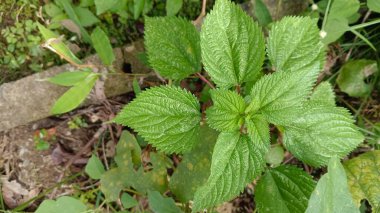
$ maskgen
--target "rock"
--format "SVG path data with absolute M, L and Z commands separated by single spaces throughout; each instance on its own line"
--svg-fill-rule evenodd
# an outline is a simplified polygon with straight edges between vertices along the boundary
M 0 131 L 8 130 L 14 127 L 22 125 L 45 118 L 51 115 L 50 110 L 55 102 L 68 88 L 55 85 L 42 80 L 65 71 L 74 70 L 77 68 L 67 63 L 66 65 L 51 68 L 47 70 L 21 79 L 16 81 L 4 84 L 0 86 Z M 131 74 L 142 74 L 143 77 L 152 76 L 151 70 L 142 64 L 137 58 L 137 54 L 143 51 L 143 45 L 140 40 L 124 48 L 116 48 L 114 51 L 116 58 L 114 65 L 116 71 L 108 76 L 105 82 L 105 93 L 107 97 L 110 97 L 133 91 Z M 102 64 L 96 54 L 83 60 L 87 63 L 98 65 Z M 99 102 L 95 96 L 89 96 L 86 104 Z M 129 73 L 122 72 L 124 66 L 130 68 Z

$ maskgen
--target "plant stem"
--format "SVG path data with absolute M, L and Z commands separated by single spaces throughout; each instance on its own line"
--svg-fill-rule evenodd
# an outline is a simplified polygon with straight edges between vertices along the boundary
M 322 26 L 321 30 L 322 28 L 322 31 L 324 31 L 327 20 L 327 18 L 330 8 L 331 4 L 331 0 L 329 0 L 326 8 L 323 20 Z
M 350 27 L 349 30 L 355 30 L 370 26 L 376 24 L 380 23 L 380 19 L 376 19 L 376 20 L 360 24 L 356 25 Z
M 346 101 L 342 98 L 339 97 L 339 100 L 342 102 L 355 113 L 358 111 Z M 372 126 L 374 128 L 380 131 L 380 128 L 375 125 L 375 124 L 365 117 L 363 116 L 361 116 L 364 121 L 368 124 Z
M 210 88 L 215 89 L 215 86 L 207 79 L 200 73 L 196 73 L 197 76 L 210 87 Z
M 376 52 L 377 51 L 373 44 L 366 38 L 364 36 L 354 29 L 351 29 L 349 30 L 359 38 L 361 39 Z
M 242 86 L 238 85 L 236 87 L 236 91 L 239 95 L 241 92 L 241 87 Z

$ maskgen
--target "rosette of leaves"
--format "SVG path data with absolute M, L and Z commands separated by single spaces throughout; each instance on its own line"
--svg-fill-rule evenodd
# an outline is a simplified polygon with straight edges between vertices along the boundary
M 213 150 L 210 174 L 205 184 L 197 189 L 194 198 L 193 212 L 200 211 L 229 200 L 238 195 L 248 183 L 260 176 L 265 166 L 265 156 L 269 149 L 270 143 L 269 123 L 276 125 L 283 135 L 285 147 L 299 159 L 312 166 L 319 167 L 327 164 L 332 156 L 344 157 L 363 141 L 363 135 L 358 131 L 350 114 L 346 109 L 335 106 L 334 94 L 330 85 L 325 82 L 312 91 L 319 73 L 324 65 L 325 57 L 324 45 L 320 41 L 318 28 L 315 20 L 308 17 L 287 17 L 272 25 L 267 43 L 267 55 L 275 72 L 263 76 L 262 69 L 265 53 L 265 42 L 263 33 L 259 26 L 236 5 L 227 0 L 217 0 L 213 10 L 207 16 L 200 33 L 195 28 L 190 22 L 177 17 L 153 18 L 146 18 L 145 40 L 150 64 L 161 76 L 179 81 L 190 75 L 201 71 L 201 59 L 205 70 L 218 88 L 210 90 L 214 105 L 206 110 L 206 119 L 208 126 L 218 131 L 219 135 Z M 114 121 L 132 128 L 159 150 L 168 153 L 182 153 L 190 151 L 196 144 L 202 118 L 199 103 L 196 97 L 184 89 L 170 85 L 149 88 L 142 92 L 118 114 Z M 298 176 L 311 180 L 307 191 L 296 191 L 304 195 L 300 201 L 284 196 L 285 190 L 299 190 L 291 186 L 286 179 L 276 181 L 282 193 L 275 195 L 285 200 L 281 202 L 292 212 L 304 212 L 314 184 L 310 177 L 300 172 L 276 170 L 266 176 L 284 173 L 292 179 Z M 248 84 L 253 85 L 248 92 L 243 89 Z M 297 208 L 293 208 L 294 202 L 302 202 Z M 266 183 L 274 182 L 267 179 Z M 263 191 L 262 196 L 268 195 Z M 292 199 L 289 203 L 286 199 Z M 261 206 L 265 209 L 265 203 Z

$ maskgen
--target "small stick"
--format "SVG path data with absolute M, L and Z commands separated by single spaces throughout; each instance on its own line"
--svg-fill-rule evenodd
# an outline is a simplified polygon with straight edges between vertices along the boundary
M 210 87 L 210 88 L 215 89 L 215 86 L 209 81 L 201 74 L 200 73 L 196 73 L 197 76 Z
M 203 17 L 207 16 L 206 15 L 206 6 L 207 0 L 202 0 L 202 7 L 200 15 L 198 16 L 196 20 L 193 21 L 193 24 L 197 26 L 200 26 L 202 22 Z
M 60 175 L 57 182 L 61 182 L 62 178 L 63 179 L 65 172 L 75 161 L 76 160 L 89 149 L 107 128 L 107 125 L 102 125 L 101 128 L 99 128 L 90 141 L 88 141 L 86 145 L 77 153 L 65 164 L 63 173 Z M 57 189 L 58 188 L 55 188 L 51 195 L 52 198 L 56 193 Z

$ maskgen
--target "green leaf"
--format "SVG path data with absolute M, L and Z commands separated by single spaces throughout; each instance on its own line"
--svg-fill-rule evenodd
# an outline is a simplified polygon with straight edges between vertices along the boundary
M 95 0 L 96 10 L 97 15 L 99 15 L 109 10 L 115 6 L 113 5 L 116 5 L 117 4 L 119 0 Z
M 128 209 L 134 207 L 138 205 L 138 202 L 131 196 L 127 193 L 123 193 L 120 200 L 124 208 Z
M 270 141 L 270 135 L 269 124 L 266 120 L 264 116 L 260 115 L 255 115 L 253 116 L 247 116 L 245 121 L 246 121 L 247 132 L 251 139 L 254 143 L 259 142 L 269 149 Z
M 153 18 L 145 17 L 145 34 L 144 38 L 150 65 L 161 75 L 164 77 L 175 80 L 181 80 L 186 77 L 201 70 L 201 59 L 200 40 L 199 33 L 192 23 L 182 18 L 174 17 L 157 17 Z
M 135 137 L 131 133 L 127 131 L 123 131 L 120 137 L 118 144 L 116 148 L 117 152 L 117 154 L 114 158 L 118 166 L 118 167 L 125 168 L 132 168 L 136 166 L 141 166 L 141 149 Z
M 258 21 L 261 26 L 266 26 L 272 22 L 272 18 L 269 11 L 267 7 L 263 2 L 262 0 L 255 0 L 254 10 L 254 14 Z
M 91 76 L 91 72 L 85 71 L 68 71 L 66 72 L 60 73 L 54 76 L 55 77 L 48 78 L 48 81 L 54 84 L 60 85 L 63 86 L 73 86 L 80 82 L 84 81 L 90 74 Z
M 207 115 L 207 121 L 210 126 L 211 127 L 219 131 L 235 131 L 240 129 L 240 127 L 243 123 L 243 118 L 246 105 L 243 98 L 236 92 L 222 89 L 217 89 L 215 90 L 211 90 L 210 92 L 214 105 L 206 111 Z
M 266 155 L 265 159 L 268 164 L 272 164 L 275 167 L 281 164 L 284 158 L 284 150 L 281 145 L 276 145 L 272 147 L 271 147 L 267 154 Z
M 362 199 L 367 199 L 372 207 L 373 213 L 376 210 L 380 209 L 380 152 L 379 150 L 375 150 L 359 155 L 359 156 L 345 162 L 344 165 L 347 175 L 349 188 L 352 194 L 355 203 L 358 208 Z
M 310 67 L 314 67 L 314 64 L 319 64 L 319 70 L 323 68 L 325 57 L 325 51 L 324 46 L 320 40 L 319 31 L 317 24 L 318 20 L 312 19 L 309 17 L 285 17 L 280 21 L 273 24 L 270 31 L 269 35 L 267 52 L 270 60 L 276 71 L 284 71 L 289 72 L 293 70 L 309 69 Z
M 96 155 L 92 155 L 87 164 L 85 168 L 85 172 L 88 174 L 90 178 L 95 179 L 100 179 L 102 174 L 105 172 L 104 166 L 103 165 L 101 161 Z
M 380 1 L 376 0 L 367 0 L 367 5 L 369 9 L 378 13 L 380 13 Z
M 80 0 L 80 5 L 78 6 L 83 7 L 89 7 L 94 5 L 94 0 Z
M 205 125 L 202 125 L 200 130 L 200 134 L 199 141 L 191 152 L 184 154 L 181 162 L 176 169 L 170 179 L 169 187 L 178 200 L 184 203 L 193 200 L 194 195 L 199 186 L 205 184 L 210 174 L 210 171 L 212 152 L 218 135 L 216 131 L 210 128 Z
M 139 83 L 136 79 L 137 78 L 134 78 L 132 83 L 133 89 L 134 92 L 136 96 L 141 93 L 141 89 Z
M 358 131 L 350 114 L 346 109 L 342 108 L 310 103 L 305 106 L 301 114 L 300 111 L 298 118 L 293 120 L 292 124 L 285 126 L 284 136 L 283 141 L 286 148 L 297 158 L 310 165 L 317 167 L 326 165 L 331 157 L 336 155 L 341 158 L 345 156 L 355 149 L 364 139 L 363 135 Z
M 307 207 L 309 198 L 316 184 L 310 175 L 302 170 L 296 167 L 288 165 L 283 165 L 269 170 L 258 181 L 255 191 L 255 203 L 257 204 L 257 208 L 260 213 L 276 213 L 280 212 L 287 213 L 304 213 Z
M 104 31 L 102 31 L 100 27 L 96 27 L 94 31 L 93 31 L 91 35 L 91 39 L 93 43 L 93 46 L 103 63 L 104 64 L 108 66 L 112 65 L 112 64 L 115 59 L 115 58 L 112 47 L 107 35 Z
M 57 114 L 61 114 L 72 110 L 79 106 L 85 99 L 92 89 L 96 82 L 99 77 L 99 75 L 94 73 L 91 73 L 87 78 L 80 82 L 79 82 L 63 94 L 55 103 L 51 110 L 51 112 L 53 115 Z
M 167 16 L 174 16 L 179 12 L 182 7 L 183 3 L 183 0 L 167 0 L 166 3 L 166 10 Z
M 201 41 L 202 59 L 206 70 L 218 87 L 223 87 L 227 88 L 239 85 L 245 82 L 256 80 L 260 75 L 265 53 L 264 49 L 265 47 L 263 34 L 257 23 L 253 22 L 252 18 L 242 11 L 240 7 L 232 3 L 228 0 L 220 0 L 215 3 L 214 8 L 207 17 L 202 26 L 201 37 Z
M 101 185 L 100 188 L 104 195 L 107 201 L 111 202 L 113 201 L 117 201 L 119 198 L 120 191 L 124 188 L 128 187 L 128 182 L 127 184 L 126 178 L 133 178 L 123 170 L 120 168 L 114 168 L 105 172 L 102 176 L 100 181 Z
M 201 211 L 203 209 L 219 204 L 224 201 L 227 201 L 238 195 L 245 187 L 248 183 L 254 180 L 254 178 L 261 174 L 263 167 L 265 164 L 264 157 L 268 147 L 261 141 L 253 141 L 245 135 L 240 135 L 239 131 L 233 133 L 221 133 L 218 138 L 212 155 L 211 172 L 207 182 L 200 188 L 196 192 L 194 200 L 193 212 Z
M 377 65 L 376 61 L 363 59 L 356 60 L 350 61 L 344 64 L 339 71 L 339 74 L 337 79 L 337 83 L 340 89 L 344 92 L 348 94 L 353 97 L 364 97 L 371 92 L 371 86 L 365 82 L 365 79 L 374 73 L 378 72 Z
M 331 7 L 328 15 L 328 19 L 331 18 L 349 18 L 356 14 L 358 11 L 360 7 L 360 2 L 357 0 L 334 0 L 331 5 Z
M 148 172 L 145 172 L 143 167 L 140 167 L 137 172 L 134 172 L 134 178 L 129 181 L 131 186 L 136 189 L 136 190 L 145 194 L 150 190 L 154 190 L 158 191 L 162 193 L 166 191 L 168 187 L 167 188 L 168 183 L 167 178 L 167 171 L 168 159 L 164 154 L 152 153 L 151 152 L 150 156 L 152 167 L 153 169 Z M 133 172 L 131 171 L 125 171 L 128 172 Z
M 306 212 L 307 213 L 318 213 L 323 212 L 330 213 L 359 213 L 358 209 L 355 205 L 353 201 L 352 197 L 349 191 L 347 183 L 347 178 L 343 167 L 339 161 L 339 158 L 335 157 L 332 157 L 328 164 L 328 172 L 324 175 L 321 178 L 318 182 L 317 185 L 310 198 Z
M 133 3 L 133 16 L 136 21 L 140 16 L 144 9 L 144 7 L 146 0 L 134 0 Z
M 348 20 L 345 18 L 336 18 L 332 19 L 329 19 L 329 20 L 324 28 L 321 32 L 322 33 L 326 33 L 322 40 L 324 44 L 329 44 L 335 41 L 341 37 L 345 32 L 349 30 Z
M 84 27 L 88 27 L 100 22 L 100 20 L 87 8 L 79 7 L 75 7 L 73 8 L 75 12 L 75 13 L 77 16 L 81 25 Z
M 116 201 L 119 197 L 120 191 L 125 188 L 132 187 L 139 192 L 144 194 L 151 190 L 163 192 L 167 189 L 167 168 L 166 170 L 167 160 L 164 154 L 150 153 L 150 163 L 149 171 L 145 172 L 145 169 L 141 165 L 141 150 L 134 136 L 127 131 L 123 131 L 117 146 L 115 160 L 118 167 L 105 172 L 101 178 L 101 190 L 105 195 L 106 199 L 109 201 Z
M 141 93 L 129 104 L 124 108 L 114 120 L 117 123 L 129 126 L 136 131 L 150 143 L 158 149 L 167 153 L 188 151 L 193 147 L 199 132 L 199 126 L 201 118 L 199 102 L 194 95 L 178 87 L 170 86 L 160 86 L 151 88 Z
M 72 6 L 71 0 L 60 0 L 59 2 L 61 3 L 65 11 L 68 16 L 79 28 L 84 41 L 90 44 L 91 44 L 91 40 L 90 36 L 87 31 L 81 24 L 81 22 L 73 7 Z
M 328 44 L 335 41 L 343 35 L 345 31 L 350 30 L 348 25 L 351 18 L 356 15 L 360 7 L 360 2 L 357 0 L 335 0 L 332 1 L 330 10 L 326 18 L 327 18 L 324 28 L 322 30 L 326 32 L 326 36 L 321 40 L 326 44 Z
M 53 3 L 48 3 L 43 6 L 44 11 L 45 9 L 46 14 L 52 18 L 63 13 L 63 11 L 57 6 Z
M 66 212 L 75 213 L 82 213 L 86 211 L 87 209 L 86 205 L 85 205 L 80 201 L 74 198 L 66 196 L 61 196 L 63 197 L 59 197 L 56 201 L 52 200 L 44 200 L 41 204 L 36 211 L 36 213 L 53 213 L 51 212 L 60 213 L 68 213 Z
M 120 191 L 124 188 L 128 187 L 132 184 L 130 181 L 134 179 L 135 170 L 133 169 L 136 167 L 141 166 L 141 149 L 135 138 L 132 134 L 127 131 L 123 131 L 116 147 L 116 155 L 114 158 L 118 167 L 107 171 L 102 175 L 100 181 L 101 185 L 100 188 L 103 193 L 108 201 L 116 201 L 119 197 Z
M 315 88 L 309 100 L 313 103 L 326 105 L 327 106 L 335 106 L 335 95 L 332 87 L 330 83 L 326 82 L 322 82 Z
M 319 72 L 319 64 L 315 63 L 313 66 L 307 69 L 303 68 L 300 70 L 294 70 L 291 72 L 278 72 L 262 77 L 253 87 L 250 95 L 245 100 L 250 103 L 246 110 L 246 114 L 256 114 L 260 113 L 264 115 L 269 122 L 278 125 L 285 125 L 292 121 L 294 117 L 298 117 L 298 112 L 296 109 L 300 107 L 306 101 Z
M 54 52 L 66 60 L 71 63 L 78 64 L 78 65 L 83 64 L 71 51 L 54 32 L 46 28 L 42 25 L 38 23 L 37 24 L 38 28 L 43 37 L 44 37 L 45 41 L 51 41 L 52 39 L 55 41 L 49 42 L 49 44 L 50 45 Z
M 159 192 L 155 191 L 149 191 L 148 194 L 148 200 L 150 209 L 155 213 L 180 213 L 182 212 L 180 208 L 176 206 L 176 205 L 173 199 L 171 198 L 166 198 L 162 196 Z

